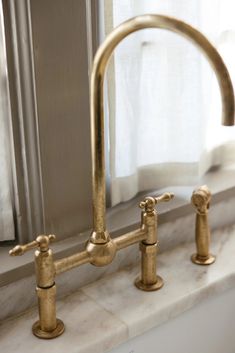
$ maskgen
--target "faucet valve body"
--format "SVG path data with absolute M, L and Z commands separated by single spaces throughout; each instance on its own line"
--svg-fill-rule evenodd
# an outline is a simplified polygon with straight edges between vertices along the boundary
M 140 244 L 141 258 L 141 276 L 135 280 L 135 284 L 137 288 L 146 291 L 154 291 L 160 289 L 164 283 L 162 278 L 156 274 L 157 270 L 157 253 L 158 249 L 157 230 L 157 212 L 155 209 L 155 205 L 161 202 L 166 202 L 171 200 L 175 196 L 171 193 L 165 193 L 159 197 L 155 198 L 151 197 L 147 197 L 141 202 L 139 206 L 142 210 L 142 228 L 146 228 L 147 236 Z
M 56 284 L 49 288 L 44 288 L 36 287 L 36 291 L 38 298 L 39 320 L 34 323 L 32 327 L 32 331 L 35 336 L 46 339 L 51 339 L 60 336 L 64 331 L 64 324 L 61 320 L 56 318 Z
M 211 197 L 211 193 L 207 186 L 204 185 L 199 188 L 193 192 L 191 199 L 192 204 L 196 211 L 196 218 L 195 237 L 196 243 L 197 253 L 193 254 L 191 257 L 192 262 L 199 265 L 209 265 L 215 262 L 216 257 L 209 253 L 210 239 L 210 230 L 208 220 L 208 212 L 210 204 Z
M 48 248 L 50 241 L 55 241 L 55 235 L 39 235 L 34 242 L 23 245 L 18 245 L 10 251 L 10 255 L 13 256 L 23 255 L 27 251 L 36 248 L 35 255 L 35 264 L 36 280 L 37 284 L 36 291 L 38 298 L 38 302 L 39 320 L 34 323 L 32 329 L 34 335 L 40 338 L 49 339 L 54 338 L 60 335 L 64 332 L 64 325 L 62 321 L 56 318 L 56 298 L 55 269 L 52 250 Z

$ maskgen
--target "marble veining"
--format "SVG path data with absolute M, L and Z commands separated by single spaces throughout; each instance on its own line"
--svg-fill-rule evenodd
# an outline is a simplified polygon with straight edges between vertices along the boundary
M 67 351 L 71 353 L 103 353 L 133 337 L 140 334 L 173 318 L 199 303 L 205 299 L 235 286 L 235 226 L 213 232 L 211 250 L 217 257 L 216 263 L 208 267 L 196 266 L 190 262 L 190 256 L 195 250 L 195 243 L 186 243 L 159 255 L 158 271 L 165 281 L 165 285 L 160 291 L 147 293 L 137 290 L 133 284 L 135 278 L 139 271 L 138 267 L 127 268 L 114 274 L 110 274 L 96 282 L 88 285 L 76 293 L 59 300 L 57 304 L 58 317 L 64 320 L 66 327 L 66 332 L 59 338 L 47 341 L 36 339 L 31 332 L 31 325 L 36 320 L 37 314 L 36 307 L 19 316 L 5 321 L 0 327 L 0 341 L 1 351 L 5 353 L 21 352 L 63 353 Z

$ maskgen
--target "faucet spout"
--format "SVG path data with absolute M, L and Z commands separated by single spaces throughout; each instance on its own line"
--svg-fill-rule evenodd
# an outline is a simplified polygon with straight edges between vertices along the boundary
M 161 15 L 143 15 L 131 19 L 123 23 L 112 31 L 100 47 L 95 56 L 91 78 L 90 96 L 91 100 L 91 122 L 92 144 L 92 153 L 93 171 L 92 175 L 93 191 L 93 231 L 91 235 L 90 242 L 97 244 L 103 244 L 109 242 L 110 238 L 109 234 L 106 229 L 105 214 L 106 203 L 105 190 L 105 166 L 104 143 L 104 120 L 103 87 L 105 70 L 108 63 L 109 59 L 115 48 L 125 37 L 132 33 L 145 28 L 157 28 L 169 30 L 179 34 L 188 39 L 199 48 L 208 60 L 216 75 L 220 89 L 222 102 L 222 124 L 227 126 L 234 125 L 234 95 L 231 80 L 227 69 L 220 55 L 214 47 L 203 34 L 191 26 L 177 19 Z

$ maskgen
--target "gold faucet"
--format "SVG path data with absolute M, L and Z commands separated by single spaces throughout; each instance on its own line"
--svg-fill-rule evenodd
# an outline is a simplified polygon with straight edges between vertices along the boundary
M 32 333 L 41 338 L 52 338 L 61 334 L 65 328 L 61 320 L 56 319 L 55 300 L 55 276 L 68 270 L 86 263 L 90 263 L 96 266 L 104 266 L 112 262 L 117 251 L 136 243 L 140 243 L 140 250 L 142 255 L 141 276 L 135 282 L 137 288 L 148 291 L 160 289 L 164 282 L 156 273 L 157 233 L 157 214 L 154 207 L 158 202 L 171 200 L 174 194 L 166 193 L 159 197 L 147 197 L 139 204 L 142 209 L 141 225 L 138 229 L 113 239 L 106 228 L 105 215 L 106 195 L 105 180 L 104 132 L 103 87 L 105 70 L 111 55 L 116 46 L 127 36 L 136 31 L 147 28 L 158 28 L 170 30 L 180 34 L 187 38 L 199 48 L 204 53 L 215 72 L 219 83 L 222 98 L 223 110 L 222 124 L 227 125 L 234 125 L 234 96 L 230 76 L 222 59 L 217 51 L 200 32 L 182 21 L 162 15 L 143 15 L 131 19 L 123 23 L 111 32 L 98 50 L 94 59 L 90 88 L 92 157 L 93 171 L 92 176 L 93 198 L 93 231 L 86 245 L 85 250 L 60 260 L 53 261 L 51 250 L 47 247 L 54 236 L 39 236 L 36 241 L 23 246 L 17 246 L 9 254 L 18 255 L 37 246 L 35 257 L 37 284 L 37 291 L 39 302 L 39 321 L 34 324 Z
M 210 230 L 208 220 L 208 212 L 210 204 L 211 197 L 211 193 L 207 186 L 205 184 L 199 188 L 193 191 L 191 199 L 192 204 L 195 208 L 196 212 L 196 218 L 195 237 L 196 243 L 197 253 L 192 255 L 191 259 L 193 263 L 200 265 L 209 265 L 215 262 L 216 257 L 209 253 L 210 239 Z

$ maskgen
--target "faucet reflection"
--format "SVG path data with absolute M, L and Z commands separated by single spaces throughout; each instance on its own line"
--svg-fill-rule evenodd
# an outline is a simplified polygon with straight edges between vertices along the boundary
M 106 200 L 105 195 L 105 167 L 104 144 L 103 86 L 105 70 L 112 52 L 122 39 L 136 31 L 147 28 L 160 28 L 175 32 L 187 38 L 199 48 L 206 56 L 216 74 L 221 92 L 223 111 L 222 124 L 227 125 L 234 125 L 234 99 L 233 90 L 229 74 L 218 52 L 201 33 L 189 25 L 179 20 L 165 16 L 157 15 L 144 15 L 136 17 L 125 22 L 111 32 L 97 52 L 94 61 L 91 79 L 91 106 L 92 148 L 93 173 L 92 177 L 93 187 L 93 231 L 84 251 L 75 254 L 61 260 L 53 261 L 52 253 L 49 247 L 49 241 L 55 238 L 51 236 L 39 236 L 35 241 L 23 246 L 17 246 L 9 254 L 14 255 L 20 255 L 26 251 L 36 247 L 35 257 L 37 284 L 37 292 L 39 303 L 39 320 L 33 325 L 33 333 L 40 338 L 52 338 L 61 334 L 65 330 L 62 321 L 56 319 L 55 300 L 56 291 L 54 279 L 58 274 L 86 263 L 90 263 L 96 266 L 104 266 L 112 262 L 117 251 L 135 243 L 139 242 L 142 256 L 141 275 L 135 282 L 137 288 L 148 291 L 160 289 L 164 282 L 156 273 L 157 235 L 157 214 L 155 208 L 156 204 L 163 201 L 170 201 L 174 195 L 168 192 L 159 197 L 147 197 L 140 204 L 142 212 L 141 228 L 118 237 L 113 240 L 106 228 L 105 215 Z

